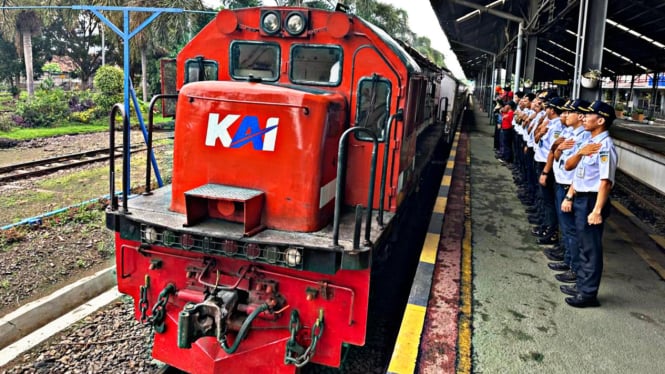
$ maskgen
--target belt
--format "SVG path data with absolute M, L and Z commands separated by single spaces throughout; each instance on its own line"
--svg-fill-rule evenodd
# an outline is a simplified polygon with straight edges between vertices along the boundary
M 586 196 L 586 197 L 595 196 L 599 193 L 597 192 L 582 192 L 576 191 L 575 194 L 577 196 L 583 197 Z
M 564 190 L 568 190 L 569 189 L 571 185 L 569 184 L 559 184 Z

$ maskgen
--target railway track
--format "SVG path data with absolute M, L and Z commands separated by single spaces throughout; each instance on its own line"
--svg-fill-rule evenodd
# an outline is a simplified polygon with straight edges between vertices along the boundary
M 60 170 L 69 169 L 101 161 L 105 161 L 109 159 L 110 148 L 103 148 L 92 150 L 27 162 L 14 164 L 0 167 L 0 184 L 33 177 L 38 176 L 47 175 Z M 130 153 L 135 153 L 145 151 L 147 147 L 140 145 L 132 145 L 130 148 Z M 115 156 L 117 158 L 122 156 L 122 147 L 116 147 Z
M 624 205 L 636 216 L 643 222 L 648 224 L 654 231 L 660 235 L 665 235 L 665 196 L 654 190 L 645 186 L 639 181 L 635 180 L 624 173 L 617 173 L 615 183 L 615 188 L 612 193 L 613 197 L 618 199 Z

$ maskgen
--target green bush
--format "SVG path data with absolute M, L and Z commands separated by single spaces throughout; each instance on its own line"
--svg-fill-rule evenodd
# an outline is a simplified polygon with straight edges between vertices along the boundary
M 102 93 L 111 95 L 123 93 L 123 89 L 124 79 L 123 72 L 120 68 L 106 65 L 99 68 L 96 73 L 94 79 L 94 86 L 96 90 Z
M 9 113 L 0 113 L 0 132 L 6 132 L 10 131 L 13 127 L 14 123 Z
M 123 71 L 119 68 L 107 65 L 99 68 L 96 73 L 94 79 L 94 85 L 97 92 L 93 96 L 93 100 L 95 104 L 95 115 L 98 117 L 108 116 L 113 105 L 123 101 L 123 88 L 124 80 Z
M 69 117 L 72 121 L 83 123 L 89 123 L 94 119 L 96 118 L 96 109 L 92 108 L 90 109 L 84 110 L 82 111 L 72 112 Z
M 59 88 L 54 88 L 49 90 L 37 90 L 34 97 L 25 101 L 21 101 L 17 104 L 16 111 L 18 115 L 22 118 L 23 122 L 32 127 L 50 127 L 67 118 L 69 113 L 68 100 L 64 91 Z

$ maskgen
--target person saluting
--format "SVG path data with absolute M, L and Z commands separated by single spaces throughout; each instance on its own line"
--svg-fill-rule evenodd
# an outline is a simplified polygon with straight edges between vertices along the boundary
M 583 121 L 585 130 L 590 132 L 590 139 L 576 147 L 575 153 L 566 160 L 565 170 L 575 170 L 572 185 L 566 196 L 566 200 L 573 199 L 573 210 L 575 218 L 575 225 L 579 243 L 579 265 L 576 282 L 577 295 L 565 299 L 567 304 L 579 308 L 600 306 L 597 298 L 603 267 L 602 239 L 604 223 L 610 212 L 609 194 L 614 183 L 618 157 L 608 130 L 616 118 L 613 107 L 601 101 L 595 101 L 588 107 L 579 109 L 585 113 Z

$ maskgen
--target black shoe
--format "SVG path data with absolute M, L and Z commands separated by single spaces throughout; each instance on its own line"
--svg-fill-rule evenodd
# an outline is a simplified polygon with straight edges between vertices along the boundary
M 544 245 L 556 244 L 559 243 L 558 234 L 559 233 L 555 232 L 551 234 L 546 236 L 543 236 L 536 240 L 537 244 Z
M 560 289 L 561 292 L 570 296 L 577 296 L 578 292 L 576 285 L 571 285 L 573 286 L 567 285 L 562 285 L 561 284 Z
M 548 227 L 546 226 L 545 230 L 544 230 L 538 235 L 536 235 L 540 238 L 546 238 L 554 236 L 558 237 L 558 232 L 557 228 L 552 227 Z
M 570 270 L 560 274 L 555 275 L 556 280 L 566 283 L 575 283 L 576 281 L 576 277 L 575 273 Z
M 541 236 L 543 232 L 547 231 L 547 228 L 543 226 L 539 225 L 532 227 L 531 231 L 532 235 L 537 236 Z
M 557 249 L 557 247 L 550 249 L 546 249 L 543 251 L 545 255 L 549 260 L 554 261 L 563 261 L 564 257 L 564 253 L 562 249 Z
M 537 208 L 533 206 L 530 206 L 526 208 L 525 211 L 528 214 L 533 214 L 537 212 Z
M 577 296 L 565 298 L 567 304 L 573 307 L 580 308 L 592 307 L 596 307 L 600 306 L 600 304 L 595 296 L 588 297 L 584 297 L 579 294 L 575 295 Z
M 550 262 L 552 263 L 548 263 L 548 268 L 555 271 L 566 271 L 570 270 L 570 267 L 564 262 Z

